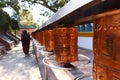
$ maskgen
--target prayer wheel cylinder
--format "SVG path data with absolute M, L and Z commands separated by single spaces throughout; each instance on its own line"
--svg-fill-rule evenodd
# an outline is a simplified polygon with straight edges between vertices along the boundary
M 77 28 L 71 27 L 72 28 L 67 28 L 64 27 L 60 28 L 56 28 L 53 30 L 54 36 L 54 46 L 55 60 L 59 62 L 60 63 L 69 63 L 77 60 L 78 59 L 77 54 L 77 48 L 78 50 L 77 45 L 77 36 L 78 38 L 77 32 Z
M 36 35 L 36 39 L 40 44 L 40 34 L 39 36 L 40 32 L 36 32 L 35 35 Z
M 44 31 L 40 31 L 40 35 L 39 33 L 40 38 L 40 42 L 42 46 L 45 46 L 45 42 L 44 35 Z
M 39 44 L 40 42 L 41 44 L 40 37 L 40 31 L 38 32 L 37 33 L 38 36 L 37 36 Z
M 31 35 L 34 39 L 35 37 L 35 33 L 31 33 Z
M 35 38 L 37 41 L 37 32 L 35 32 Z
M 37 41 L 37 33 L 35 31 L 34 36 L 34 37 Z
M 42 46 L 42 38 L 43 34 L 42 36 L 42 31 L 39 32 L 40 39 L 39 40 L 41 41 L 39 41 Z
M 54 43 L 53 40 L 53 30 L 46 30 L 44 31 L 45 41 L 45 45 L 46 51 L 53 51 L 53 46 L 54 48 L 53 43 Z
M 94 57 L 93 74 L 94 80 L 120 80 L 120 10 L 113 10 L 115 11 L 110 11 L 105 13 L 99 14 L 93 17 L 94 23 L 94 36 L 93 43 Z

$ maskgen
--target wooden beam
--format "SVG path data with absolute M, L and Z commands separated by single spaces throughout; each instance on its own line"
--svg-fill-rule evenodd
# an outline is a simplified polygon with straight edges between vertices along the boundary
M 76 19 L 75 25 L 77 25 L 89 23 L 93 22 L 93 20 L 92 16 L 88 16 L 88 17 L 81 18 L 77 20 Z
M 120 14 L 120 9 L 116 9 L 118 10 L 114 10 L 106 12 L 93 16 L 93 18 L 100 18 L 105 16 L 109 16 L 113 15 Z
M 93 37 L 93 35 L 94 37 L 93 32 L 78 32 L 78 36 L 81 37 L 79 36 L 84 37 Z

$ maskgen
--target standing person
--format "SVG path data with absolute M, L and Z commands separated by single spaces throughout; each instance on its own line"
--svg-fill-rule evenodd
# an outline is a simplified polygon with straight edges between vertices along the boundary
M 30 42 L 30 36 L 28 35 L 26 30 L 23 30 L 21 35 L 21 39 L 23 50 L 23 51 L 25 55 L 25 56 L 29 56 L 29 52 Z

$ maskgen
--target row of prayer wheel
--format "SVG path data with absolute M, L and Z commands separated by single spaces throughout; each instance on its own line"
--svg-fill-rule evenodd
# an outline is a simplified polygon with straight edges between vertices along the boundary
M 94 16 L 93 19 L 94 29 L 93 46 L 94 57 L 93 64 L 93 80 L 120 80 L 120 8 L 119 10 L 115 10 L 99 14 Z M 52 47 L 54 48 L 52 48 L 55 54 L 55 60 L 56 60 L 61 63 L 68 63 L 77 60 L 77 29 L 72 27 L 71 28 L 67 28 L 64 27 L 60 28 L 53 28 L 55 29 L 51 30 L 51 33 L 47 33 L 44 39 L 48 38 L 45 40 L 45 44 L 47 40 L 53 40 Z M 53 37 L 48 37 L 48 35 L 52 36 Z M 43 33 L 46 33 L 46 31 L 43 31 Z M 50 38 L 52 38 L 53 39 L 47 39 Z M 43 42 L 44 41 L 39 41 L 42 42 Z M 42 37 L 44 36 L 40 36 Z M 40 38 L 42 39 L 44 38 Z M 42 44 L 44 43 L 40 43 Z M 47 47 L 46 48 L 47 51 Z
M 76 34 L 78 34 L 77 30 L 78 32 L 77 28 L 73 27 L 68 28 L 66 27 L 57 27 L 59 28 L 55 28 L 52 30 L 45 30 L 37 32 L 36 31 L 36 35 L 37 39 L 42 46 L 45 46 L 47 52 L 48 51 L 53 51 L 55 55 L 55 60 L 60 63 L 69 63 L 77 60 L 78 59 L 77 52 L 78 52 L 77 49 L 78 51 L 77 44 L 77 39 L 78 35 Z

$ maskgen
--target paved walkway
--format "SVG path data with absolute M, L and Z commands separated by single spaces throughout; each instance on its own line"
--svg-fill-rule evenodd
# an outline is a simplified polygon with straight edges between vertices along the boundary
M 24 57 L 24 55 L 22 49 L 21 44 L 18 44 L 17 47 L 16 47 L 6 53 L 9 53 L 3 57 L 0 61 L 0 80 L 42 80 L 42 78 L 41 78 L 39 70 L 37 64 L 36 60 L 34 56 L 33 54 L 32 56 L 32 48 L 30 49 L 30 53 L 31 57 Z

